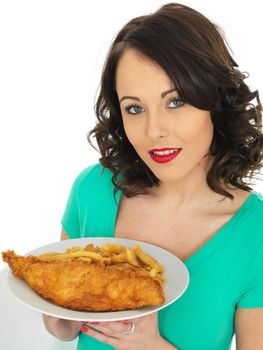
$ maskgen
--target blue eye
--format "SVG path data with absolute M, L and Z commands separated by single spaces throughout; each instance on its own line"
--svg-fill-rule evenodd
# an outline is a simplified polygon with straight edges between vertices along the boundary
M 136 105 L 130 105 L 126 107 L 125 110 L 126 111 L 130 114 L 136 114 L 140 113 L 138 110 L 138 109 L 142 108 L 140 106 Z M 131 112 L 129 111 L 133 108 L 136 110 L 137 108 L 137 112 L 135 111 L 136 112 Z
M 141 113 L 142 108 L 138 105 L 132 104 L 134 105 L 130 105 L 126 107 L 125 106 L 125 111 L 129 114 L 135 115 Z M 169 109 L 176 109 L 182 106 L 185 103 L 179 98 L 176 98 L 169 100 L 169 104 L 171 103 L 175 103 L 174 107 L 169 107 Z M 133 112 L 130 111 L 133 109 Z
M 175 99 L 171 99 L 169 102 L 169 104 L 172 103 L 176 102 L 175 103 L 174 107 L 176 107 L 171 109 L 173 109 L 181 107 L 183 104 L 184 106 L 184 102 L 179 98 L 174 98 Z

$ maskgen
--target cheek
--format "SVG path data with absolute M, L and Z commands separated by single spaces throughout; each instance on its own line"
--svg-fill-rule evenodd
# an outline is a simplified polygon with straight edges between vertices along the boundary
M 129 141 L 133 146 L 135 148 L 141 147 L 139 146 L 143 144 L 143 140 L 145 143 L 145 141 L 141 135 L 139 127 L 135 125 L 130 125 L 124 124 L 124 130 L 127 137 Z
M 199 118 L 197 116 L 198 123 L 196 122 L 191 124 L 185 125 L 183 129 L 181 129 L 181 132 L 182 140 L 184 140 L 186 144 L 190 144 L 194 147 L 198 146 L 201 147 L 205 147 L 210 146 L 210 145 L 212 141 L 214 129 L 213 124 L 210 117 L 210 114 L 206 114 L 208 115 L 204 115 Z
M 210 115 L 209 118 L 208 118 L 204 121 L 199 130 L 200 136 L 201 134 L 204 139 L 204 143 L 208 143 L 210 147 L 210 145 L 212 141 L 214 132 L 214 127 Z

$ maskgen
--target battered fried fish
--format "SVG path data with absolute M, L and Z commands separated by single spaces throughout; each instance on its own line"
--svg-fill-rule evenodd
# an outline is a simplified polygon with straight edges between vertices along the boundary
M 44 298 L 56 304 L 66 308 L 83 311 L 110 311 L 132 309 L 136 309 L 148 305 L 161 305 L 164 301 L 164 294 L 162 282 L 156 278 L 150 276 L 147 272 L 140 269 L 127 263 L 104 266 L 98 263 L 88 263 L 83 260 L 71 259 L 62 259 L 45 261 L 36 256 L 17 256 L 13 250 L 8 250 L 2 253 L 2 257 L 12 270 L 14 276 L 26 281 L 30 287 Z

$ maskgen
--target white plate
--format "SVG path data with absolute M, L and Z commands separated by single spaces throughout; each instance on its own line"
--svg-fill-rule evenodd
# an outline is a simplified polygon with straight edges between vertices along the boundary
M 46 245 L 36 249 L 25 255 L 37 255 L 52 251 L 64 252 L 66 248 L 73 246 L 84 246 L 91 242 L 97 247 L 109 242 L 132 247 L 135 243 L 139 243 L 143 251 L 153 256 L 159 262 L 164 265 L 166 280 L 164 284 L 165 298 L 165 303 L 159 306 L 149 306 L 134 310 L 130 310 L 109 312 L 87 312 L 77 311 L 58 306 L 44 299 L 30 288 L 27 283 L 13 276 L 11 270 L 8 271 L 7 279 L 8 285 L 13 294 L 21 301 L 29 307 L 39 312 L 64 319 L 83 321 L 116 321 L 126 319 L 131 319 L 144 316 L 150 314 L 166 307 L 177 300 L 183 294 L 187 288 L 189 283 L 189 274 L 187 269 L 183 262 L 176 256 L 162 248 L 145 242 L 119 238 L 112 238 L 100 237 L 92 238 L 85 238 L 65 240 Z

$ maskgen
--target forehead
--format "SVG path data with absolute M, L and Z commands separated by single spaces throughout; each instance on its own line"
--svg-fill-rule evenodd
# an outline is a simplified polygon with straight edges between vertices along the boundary
M 173 88 L 174 86 L 171 80 L 165 72 L 157 63 L 131 49 L 125 51 L 123 55 L 120 59 L 117 66 L 116 73 L 116 89 L 118 94 L 126 93 L 140 91 L 145 92 L 145 89 L 155 88 L 159 91 L 164 88 Z

